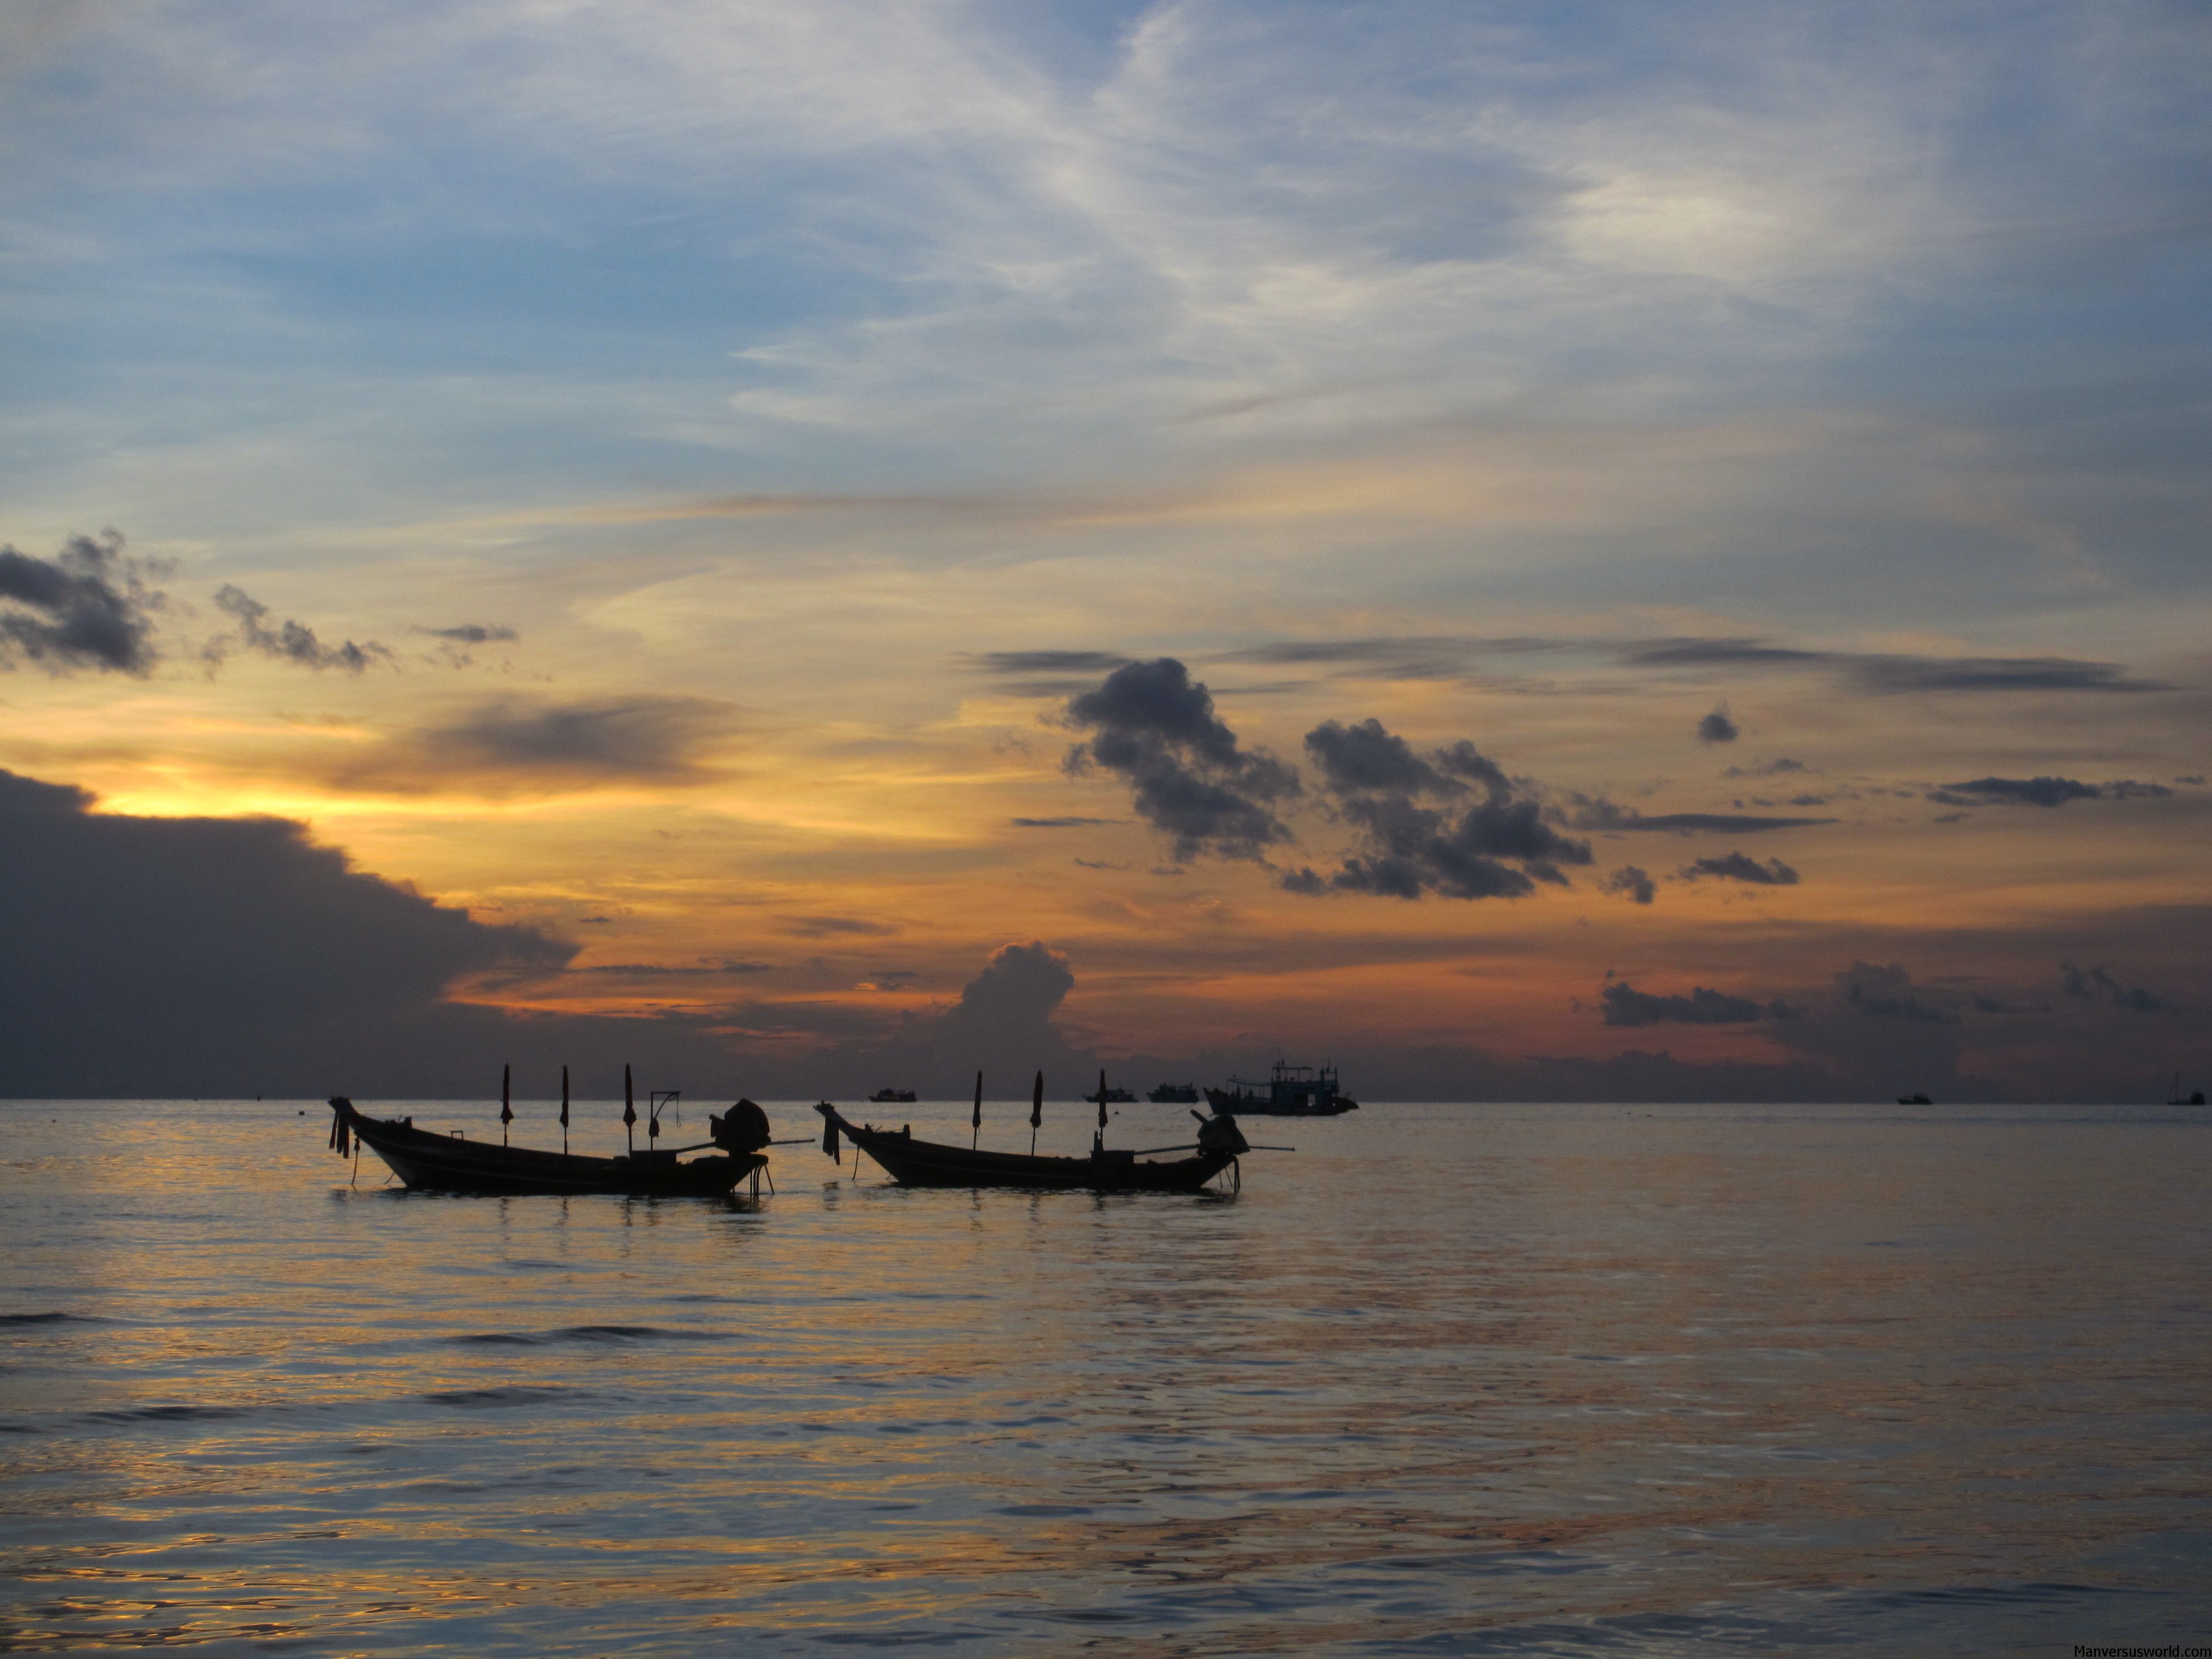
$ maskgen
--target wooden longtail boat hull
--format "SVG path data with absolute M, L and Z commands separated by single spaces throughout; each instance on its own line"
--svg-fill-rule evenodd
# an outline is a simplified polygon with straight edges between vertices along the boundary
M 1024 1155 L 973 1150 L 916 1139 L 905 1133 L 853 1125 L 828 1104 L 816 1107 L 831 1128 L 872 1158 L 901 1185 L 939 1188 L 1016 1188 L 1039 1190 L 1196 1193 L 1237 1160 L 1234 1152 L 1213 1151 L 1180 1159 L 1138 1161 L 1133 1152 L 1109 1151 L 1083 1158 Z
M 721 1196 L 768 1161 L 759 1154 L 716 1155 L 680 1163 L 672 1152 L 608 1158 L 581 1156 L 475 1142 L 412 1127 L 405 1121 L 368 1118 L 342 1097 L 331 1102 L 345 1129 L 373 1150 L 409 1188 L 492 1195 L 612 1194 L 641 1196 Z

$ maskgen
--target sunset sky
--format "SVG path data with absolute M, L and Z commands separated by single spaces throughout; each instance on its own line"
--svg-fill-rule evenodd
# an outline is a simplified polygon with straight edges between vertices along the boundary
M 625 1056 L 697 1093 L 810 1096 L 890 1085 L 1022 1095 L 1036 1065 L 1070 1096 L 1100 1062 L 1133 1086 L 1333 1057 L 1363 1097 L 2136 1099 L 2212 1083 L 2212 19 L 2197 5 L 841 4 L 482 0 L 343 6 L 30 0 L 0 11 L 0 763 L 7 908 L 0 1094 L 475 1093 L 511 1058 L 542 1094 L 565 1059 L 602 1090 Z

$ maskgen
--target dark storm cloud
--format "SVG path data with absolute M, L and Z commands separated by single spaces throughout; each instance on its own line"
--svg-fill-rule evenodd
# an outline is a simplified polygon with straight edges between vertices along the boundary
M 1273 810 L 1274 804 L 1299 792 L 1297 773 L 1263 750 L 1246 750 L 1216 713 L 1208 688 L 1191 680 L 1181 661 L 1164 658 L 1117 667 L 1097 686 L 1070 699 L 1064 717 L 1070 726 L 1094 729 L 1096 735 L 1070 749 L 1064 767 L 1073 775 L 1097 767 L 1119 774 L 1132 786 L 1133 807 L 1143 818 L 1174 838 L 1174 857 L 1185 860 L 1209 852 L 1224 858 L 1259 858 L 1267 847 L 1291 838 Z
M 1333 890 L 1418 900 L 1426 891 L 1461 899 L 1525 896 L 1539 881 L 1565 885 L 1560 866 L 1591 863 L 1589 843 L 1565 837 L 1543 821 L 1538 801 L 1521 795 L 1502 769 L 1465 740 L 1422 756 L 1372 718 L 1351 726 L 1328 720 L 1305 735 L 1305 750 L 1319 769 L 1335 814 L 1358 833 L 1358 848 L 1327 878 L 1305 867 L 1282 878 L 1286 890 L 1310 896 Z
M 1651 905 L 1656 896 L 1656 886 L 1652 878 L 1641 866 L 1626 866 L 1599 881 L 1598 887 L 1601 892 L 1630 897 L 1638 905 Z
M 2167 1012 L 2171 1006 L 2167 1000 L 2143 987 L 2126 987 L 2101 965 L 2081 969 L 2069 959 L 2062 963 L 2060 969 L 2066 995 L 2075 1000 L 2144 1013 Z
M 1724 708 L 1715 708 L 1699 720 L 1695 732 L 1700 741 L 1709 744 L 1723 744 L 1735 742 L 1740 735 L 1740 730 Z
M 1583 830 L 1692 833 L 1748 834 L 1834 823 L 1833 817 L 1766 817 L 1735 814 L 1685 813 L 1647 815 L 1636 809 L 1622 806 L 1607 799 L 1570 792 L 1561 817 L 1570 827 Z
M 2119 779 L 2100 786 L 2059 776 L 2042 775 L 2027 779 L 2010 779 L 1993 776 L 1943 785 L 1926 798 L 1950 805 L 2002 804 L 2028 805 L 2048 809 L 2060 807 L 2072 801 L 2093 799 L 2122 800 L 2168 798 L 2172 792 L 2162 786 Z
M 470 785 L 500 790 L 585 786 L 633 781 L 672 783 L 704 781 L 709 775 L 700 764 L 702 755 L 731 726 L 738 707 L 719 700 L 678 696 L 635 696 L 553 704 L 501 697 L 482 704 L 453 724 L 407 733 L 337 769 L 336 780 L 349 786 L 414 793 Z
M 1705 878 L 1727 879 L 1757 885 L 1796 885 L 1801 879 L 1798 872 L 1777 859 L 1763 864 L 1740 852 L 1732 852 L 1723 855 L 1698 859 L 1677 872 L 1681 879 L 1694 881 Z
M 400 1043 L 458 979 L 491 971 L 557 972 L 574 950 L 526 927 L 488 926 L 392 882 L 352 870 L 341 852 L 313 844 L 303 824 L 276 819 L 144 818 L 91 812 L 86 793 L 0 772 L 0 901 L 9 923 L 0 933 L 0 1096 L 168 1095 L 286 1086 L 338 1089 L 349 1066 L 408 1060 Z M 497 1057 L 478 1047 L 473 1063 L 489 1066 Z M 460 1027 L 494 1017 L 456 1012 Z
M 236 620 L 237 633 L 212 637 L 204 647 L 202 654 L 212 672 L 234 650 L 244 649 L 278 660 L 318 671 L 332 668 L 358 675 L 376 660 L 390 660 L 390 649 L 373 641 L 359 644 L 349 639 L 337 646 L 325 646 L 308 625 L 288 618 L 272 629 L 265 624 L 271 610 L 235 586 L 226 583 L 215 595 L 213 603 Z
M 146 586 L 147 566 L 125 554 L 124 537 L 111 528 L 97 538 L 71 535 L 50 562 L 24 554 L 10 545 L 0 545 L 0 667 L 14 667 L 19 659 L 32 661 L 52 674 L 82 667 L 143 677 L 159 658 L 153 642 L 153 613 L 161 608 L 165 596 Z
M 1751 1000 L 1704 988 L 1694 988 L 1686 994 L 1663 995 L 1638 992 L 1626 981 L 1607 985 L 1600 995 L 1602 1023 L 1610 1026 L 1636 1027 L 1662 1024 L 1737 1024 L 1754 1023 L 1769 1017 L 1788 1017 L 1787 1005 L 1778 1002 L 1765 1006 Z

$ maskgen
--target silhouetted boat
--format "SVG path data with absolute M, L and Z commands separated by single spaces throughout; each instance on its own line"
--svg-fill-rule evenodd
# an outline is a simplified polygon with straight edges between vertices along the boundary
M 1206 1089 L 1206 1099 L 1215 1110 L 1243 1114 L 1301 1116 L 1337 1115 L 1358 1109 L 1358 1103 L 1338 1092 L 1338 1074 L 1333 1066 L 1313 1067 L 1293 1066 L 1279 1060 L 1267 1083 L 1262 1084 L 1231 1077 L 1232 1090 Z
M 901 1091 L 888 1087 L 878 1091 L 868 1097 L 872 1103 L 911 1103 L 916 1102 L 917 1095 L 914 1091 Z
M 1081 1099 L 1095 1104 L 1134 1103 L 1138 1097 L 1133 1091 L 1115 1086 L 1082 1095 Z
M 2178 1071 L 2174 1075 L 2166 1103 L 2172 1106 L 2203 1106 L 2208 1103 L 2204 1091 L 2198 1090 L 2184 1096 L 2179 1081 L 2179 1074 Z
M 1171 1084 L 1164 1082 L 1148 1092 L 1147 1099 L 1154 1103 L 1170 1103 L 1196 1104 L 1200 1097 L 1200 1091 L 1194 1084 Z
M 1911 1095 L 1898 1097 L 1897 1104 L 1911 1106 L 1923 1106 L 1934 1104 L 1930 1097 L 1923 1093 L 1916 1093 Z
M 416 1127 L 410 1119 L 376 1119 L 362 1113 L 343 1096 L 329 1100 L 335 1115 L 331 1145 L 343 1155 L 349 1152 L 349 1139 L 356 1137 L 377 1154 L 409 1188 L 490 1194 L 615 1194 L 644 1196 L 713 1196 L 726 1194 L 742 1180 L 767 1164 L 759 1149 L 770 1142 L 766 1115 L 751 1101 L 739 1101 L 726 1115 L 709 1118 L 715 1156 L 679 1162 L 678 1152 L 702 1150 L 697 1146 L 608 1157 L 581 1156 L 490 1144 Z
M 1200 1117 L 1197 1140 L 1193 1146 L 1121 1151 L 1094 1146 L 1090 1156 L 1078 1158 L 995 1152 L 915 1139 L 908 1127 L 896 1131 L 853 1124 L 829 1103 L 822 1103 L 814 1109 L 826 1120 L 822 1148 L 834 1161 L 842 1161 L 842 1139 L 848 1139 L 902 1186 L 950 1188 L 1006 1187 L 1042 1189 L 1196 1193 L 1251 1149 L 1231 1116 Z M 1148 1158 L 1146 1153 L 1192 1152 L 1197 1155 L 1174 1159 Z

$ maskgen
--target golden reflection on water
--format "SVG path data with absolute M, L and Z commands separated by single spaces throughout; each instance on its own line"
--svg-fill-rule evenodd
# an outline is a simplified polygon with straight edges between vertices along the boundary
M 1755 1647 L 2051 1626 L 2112 1641 L 2209 1608 L 2189 1562 L 2204 1543 L 2203 1430 L 2203 1126 L 2172 1114 L 1892 1114 L 1706 1109 L 1382 1108 L 1297 1129 L 1299 1154 L 1253 1158 L 1235 1200 L 902 1192 L 783 1148 L 776 1197 L 738 1203 L 427 1198 L 358 1185 L 291 1106 L 166 1104 L 0 1109 L 13 1151 L 0 1194 L 10 1251 L 0 1443 L 9 1489 L 0 1644 L 21 1650 L 292 1641 L 350 1651 L 691 1652 L 707 1635 L 1024 1653 L 1081 1643 L 1116 1653 L 1455 1650 L 1493 1638 L 1558 1649 L 1717 1641 Z

